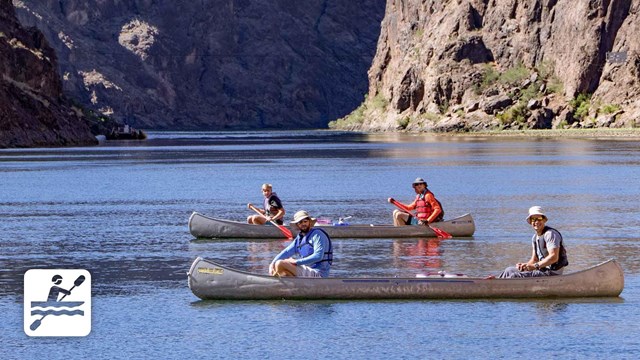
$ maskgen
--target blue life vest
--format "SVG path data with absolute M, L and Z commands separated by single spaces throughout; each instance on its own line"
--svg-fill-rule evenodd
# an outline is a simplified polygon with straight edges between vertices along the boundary
M 315 251 L 310 239 L 315 231 L 319 231 L 323 233 L 327 237 L 329 244 L 329 248 L 324 254 L 323 258 L 320 262 L 326 261 L 330 264 L 332 264 L 333 259 L 332 244 L 331 240 L 327 233 L 324 230 L 316 228 L 312 228 L 306 235 L 301 237 L 299 233 L 295 240 L 296 242 L 296 250 L 302 258 L 312 255 Z

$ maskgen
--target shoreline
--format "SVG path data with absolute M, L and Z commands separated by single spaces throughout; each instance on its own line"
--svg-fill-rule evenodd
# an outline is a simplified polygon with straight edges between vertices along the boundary
M 571 138 L 601 138 L 640 139 L 640 128 L 594 128 L 590 129 L 537 129 L 515 130 L 492 130 L 473 132 L 433 132 L 411 131 L 354 131 L 372 134 L 396 134 L 419 135 L 425 135 L 449 137 L 512 137 L 543 138 L 558 138 L 562 137 Z M 332 129 L 329 130 L 345 131 L 350 132 L 350 130 Z
M 487 131 L 467 133 L 465 134 L 460 133 L 452 134 L 446 134 L 456 136 L 460 135 L 471 136 L 492 136 L 515 137 L 545 137 L 556 138 L 560 137 L 577 138 L 640 138 L 640 128 L 593 128 L 591 129 L 540 129 Z

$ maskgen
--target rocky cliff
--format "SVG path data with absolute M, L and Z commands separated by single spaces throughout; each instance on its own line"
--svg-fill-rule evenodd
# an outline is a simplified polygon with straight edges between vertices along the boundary
M 358 106 L 367 90 L 367 71 L 374 56 L 386 0 L 310 0 L 300 1 L 278 0 L 67 0 L 14 0 L 21 22 L 39 27 L 57 52 L 63 77 L 63 88 L 83 104 L 136 127 L 162 129 L 237 129 L 326 127 L 328 121 L 346 115 Z
M 490 129 L 605 127 L 635 127 L 640 117 L 640 37 L 640 0 L 634 0 L 411 0 L 388 0 L 375 59 L 369 71 L 369 91 L 366 101 L 350 115 L 331 124 L 332 127 L 364 130 L 468 131 Z
M 88 145 L 97 143 L 79 109 L 74 107 L 62 94 L 62 85 L 57 70 L 56 56 L 53 50 L 48 44 L 42 33 L 33 28 L 24 29 L 17 20 L 11 0 L 0 0 L 0 148 L 17 147 Z

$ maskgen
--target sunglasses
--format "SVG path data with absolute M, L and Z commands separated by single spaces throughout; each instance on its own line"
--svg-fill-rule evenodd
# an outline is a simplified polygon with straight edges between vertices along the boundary
M 545 219 L 542 217 L 531 217 L 530 220 L 531 224 L 532 223 L 539 221 L 543 221 Z

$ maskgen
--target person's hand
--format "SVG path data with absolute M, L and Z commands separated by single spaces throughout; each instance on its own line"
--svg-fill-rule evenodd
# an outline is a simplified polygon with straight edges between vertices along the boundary
M 269 266 L 269 275 L 274 276 L 275 270 L 274 265 L 272 262 Z
M 426 220 L 419 220 L 418 223 L 420 225 L 428 226 L 429 222 Z
M 265 216 L 266 221 L 269 222 L 273 220 L 271 216 Z

